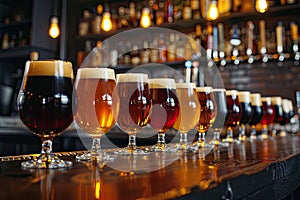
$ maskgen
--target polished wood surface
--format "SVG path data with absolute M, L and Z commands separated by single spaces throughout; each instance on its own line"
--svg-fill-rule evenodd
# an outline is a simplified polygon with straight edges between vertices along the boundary
M 113 162 L 103 164 L 94 162 L 80 163 L 75 161 L 74 157 L 77 152 L 62 153 L 57 155 L 64 159 L 73 161 L 73 167 L 62 170 L 35 170 L 21 169 L 20 162 L 35 155 L 0 157 L 0 199 L 164 199 L 177 198 L 188 199 L 192 198 L 197 199 L 201 198 L 208 199 L 282 199 L 288 196 L 298 188 L 300 183 L 300 136 L 287 136 L 285 137 L 278 137 L 262 141 L 258 140 L 251 142 L 247 141 L 242 143 L 211 150 L 206 156 L 200 153 L 190 153 L 179 155 L 171 153 L 151 153 L 145 156 L 117 156 Z

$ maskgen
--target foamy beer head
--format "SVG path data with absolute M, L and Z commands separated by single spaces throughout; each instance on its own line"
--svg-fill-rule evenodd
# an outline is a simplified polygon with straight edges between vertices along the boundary
M 287 99 L 282 99 L 282 107 L 284 112 L 287 113 L 290 111 L 289 104 L 289 100 Z
M 251 105 L 254 106 L 262 106 L 261 95 L 260 93 L 252 93 L 251 96 Z
M 117 74 L 116 76 L 116 80 L 118 83 L 123 82 L 148 82 L 148 75 L 143 73 L 125 73 L 123 74 Z
M 199 92 L 211 93 L 212 91 L 212 87 L 196 87 L 196 91 Z
M 251 96 L 250 98 L 251 94 L 249 91 L 239 91 L 238 93 L 239 101 L 241 102 L 250 103 L 251 101 Z
M 28 61 L 30 62 L 25 64 L 29 66 L 26 70 L 27 75 L 30 76 L 52 76 L 61 77 L 72 78 L 73 80 L 73 71 L 71 62 L 59 60 L 39 60 L 37 61 Z
M 154 79 L 149 79 L 150 88 L 162 89 L 166 88 L 171 89 L 176 89 L 176 84 L 174 79 L 170 78 L 152 78 Z
M 273 105 L 277 105 L 281 106 L 282 104 L 282 98 L 278 96 L 274 97 L 272 97 L 271 100 Z
M 77 78 L 86 79 L 104 79 L 115 80 L 115 74 L 113 69 L 107 68 L 79 68 L 77 72 Z
M 196 84 L 194 83 L 176 83 L 176 88 L 179 89 L 187 89 L 191 88 L 192 89 L 196 88 Z
M 262 96 L 261 101 L 266 103 L 266 105 L 271 105 L 272 104 L 271 99 L 271 97 L 263 97 Z
M 233 98 L 237 98 L 236 97 L 238 93 L 238 91 L 236 90 L 226 90 L 226 96 L 232 96 Z

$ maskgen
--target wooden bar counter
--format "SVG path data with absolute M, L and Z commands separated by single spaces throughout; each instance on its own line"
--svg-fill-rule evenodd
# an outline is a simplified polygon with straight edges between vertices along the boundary
M 76 152 L 66 152 L 58 154 L 61 158 L 73 161 L 73 167 L 62 170 L 30 170 L 21 168 L 20 163 L 34 155 L 0 157 L 0 199 L 74 199 L 174 199 L 294 199 L 300 199 L 299 187 L 300 183 L 300 136 L 293 136 L 289 135 L 285 137 L 278 137 L 262 141 L 258 140 L 251 142 L 247 141 L 242 143 L 211 150 L 206 156 L 200 154 L 188 153 L 181 155 L 162 153 L 151 153 L 145 156 L 119 156 L 106 165 L 94 162 L 90 163 L 84 163 L 76 162 L 75 158 Z

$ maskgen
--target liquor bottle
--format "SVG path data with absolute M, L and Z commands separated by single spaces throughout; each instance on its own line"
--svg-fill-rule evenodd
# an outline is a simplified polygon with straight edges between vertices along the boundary
M 182 14 L 183 16 L 183 9 L 184 5 L 182 0 L 177 0 L 179 1 L 174 1 L 173 4 L 174 8 L 173 13 L 174 11 L 174 21 L 178 21 L 182 19 L 183 18 Z
M 135 66 L 139 65 L 141 60 L 140 59 L 140 55 L 139 50 L 137 45 L 134 45 L 132 50 L 130 54 L 130 57 L 131 63 L 134 67 Z
M 201 18 L 200 7 L 200 1 L 198 0 L 191 0 L 190 5 L 191 5 L 192 13 L 192 18 L 195 19 L 199 19 Z
M 158 58 L 158 62 L 166 62 L 167 60 L 167 47 L 165 43 L 164 44 L 165 39 L 165 35 L 164 34 L 160 34 L 159 39 Z
M 117 24 L 119 25 L 117 25 L 118 29 L 126 28 L 129 27 L 129 20 L 128 20 L 126 15 L 124 6 L 119 6 L 118 9 L 118 18 L 117 22 L 118 20 Z
M 139 24 L 139 22 L 137 18 L 137 14 L 135 4 L 134 2 L 130 2 L 129 7 L 129 12 L 131 27 L 137 27 Z
M 186 20 L 187 21 L 192 19 L 192 9 L 190 4 L 190 0 L 185 0 L 185 4 L 183 8 L 183 14 L 182 12 L 183 20 Z
M 146 39 L 143 43 L 143 48 L 141 52 L 140 53 L 140 58 L 141 64 L 145 64 L 150 62 L 150 52 L 149 45 L 147 40 Z
M 184 61 L 185 59 L 185 49 L 183 41 L 179 34 L 176 34 L 175 39 L 175 43 L 177 44 L 176 47 L 176 61 Z
M 158 25 L 159 25 L 165 22 L 166 15 L 165 10 L 165 3 L 162 1 L 160 1 L 157 6 L 156 17 L 156 19 L 155 24 Z
M 174 22 L 174 20 L 173 5 L 172 0 L 166 0 L 166 4 L 165 7 L 166 9 L 165 14 L 166 20 L 169 24 L 170 23 Z
M 8 33 L 4 33 L 2 40 L 2 49 L 6 49 L 9 48 L 9 37 Z
M 157 63 L 158 61 L 158 38 L 154 38 L 150 47 L 150 61 L 153 63 Z
M 202 18 L 207 18 L 207 13 L 209 8 L 210 2 L 210 0 L 203 0 L 201 1 L 200 2 L 201 14 Z
M 84 11 L 83 9 L 83 18 L 80 20 L 78 28 L 78 33 L 80 36 L 84 36 L 90 33 L 91 25 L 91 15 L 90 11 L 85 9 Z
M 98 4 L 96 8 L 96 13 L 93 18 L 92 25 L 92 33 L 95 34 L 99 34 L 101 31 L 101 17 L 103 10 L 103 6 L 100 4 Z
M 242 0 L 232 0 L 232 12 L 238 12 L 242 10 Z
M 231 0 L 218 0 L 218 6 L 219 14 L 222 15 L 229 14 L 232 8 L 232 4 Z
M 167 60 L 168 62 L 172 62 L 176 60 L 176 48 L 175 37 L 175 33 L 170 33 L 169 38 L 169 45 L 167 47 Z

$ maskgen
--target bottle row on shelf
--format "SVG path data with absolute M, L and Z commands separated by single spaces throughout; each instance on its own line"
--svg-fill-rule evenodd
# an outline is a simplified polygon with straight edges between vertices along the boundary
M 252 0 L 246 0 L 242 2 L 241 0 L 221 0 L 217 1 L 205 0 L 201 1 L 197 0 L 148 0 L 143 2 L 137 1 L 112 3 L 103 5 L 99 4 L 90 9 L 84 9 L 82 12 L 82 16 L 78 23 L 78 35 L 82 36 L 90 34 L 98 34 L 102 32 L 112 31 L 126 28 L 145 27 L 145 19 L 147 18 L 146 26 L 156 25 L 157 26 L 167 23 L 171 23 L 179 21 L 186 21 L 203 19 L 214 20 L 210 13 L 210 7 L 215 6 L 215 10 L 222 16 L 225 16 L 235 12 L 243 12 L 254 11 L 254 5 Z M 297 4 L 297 0 L 278 0 L 269 2 L 270 6 L 282 6 L 294 4 Z
M 281 65 L 285 59 L 294 59 L 294 64 L 299 64 L 300 57 L 299 46 L 299 38 L 298 23 L 291 21 L 287 27 L 280 20 L 273 29 L 266 29 L 266 20 L 261 20 L 257 21 L 247 21 L 244 28 L 234 23 L 227 33 L 222 22 L 215 25 L 209 23 L 204 27 L 196 23 L 195 31 L 187 35 L 174 31 L 167 33 L 157 33 L 151 40 L 143 39 L 136 37 L 136 42 L 132 42 L 123 40 L 119 41 L 116 49 L 111 50 L 111 65 L 114 67 L 118 65 L 130 65 L 134 66 L 147 63 L 160 63 L 181 61 L 186 60 L 190 60 L 195 52 L 195 45 L 197 45 L 199 54 L 206 59 L 212 61 L 207 63 L 215 63 L 219 66 L 224 67 L 228 64 L 238 65 L 239 63 L 244 62 L 251 64 L 257 61 L 265 63 L 271 60 L 277 60 Z M 85 40 L 85 49 L 77 52 L 77 63 L 79 67 L 86 55 L 94 48 L 101 48 L 101 41 L 91 40 Z
M 13 31 L 9 31 L 1 32 L 0 30 L 0 39 L 1 49 L 5 50 L 6 49 L 18 47 L 22 47 L 28 45 L 30 41 L 30 30 L 26 31 L 19 29 L 20 30 Z

